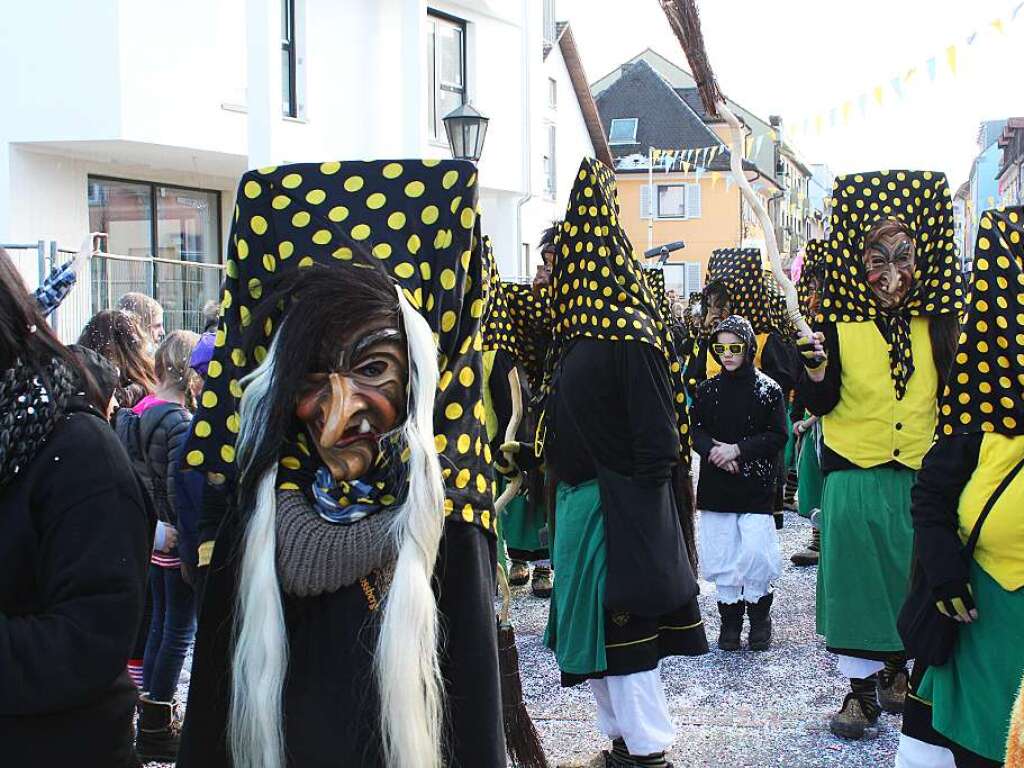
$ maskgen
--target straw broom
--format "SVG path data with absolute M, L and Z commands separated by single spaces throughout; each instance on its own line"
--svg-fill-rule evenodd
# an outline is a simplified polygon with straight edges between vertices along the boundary
M 795 286 L 783 270 L 774 228 L 767 210 L 750 185 L 743 170 L 743 127 L 740 121 L 728 107 L 718 85 L 706 53 L 696 0 L 660 0 L 660 4 L 686 56 L 704 106 L 710 115 L 722 117 L 731 128 L 730 155 L 730 171 L 744 199 L 754 212 L 764 233 L 773 276 L 785 296 L 788 318 L 800 334 L 809 338 L 814 334 L 801 313 Z
M 540 739 L 524 702 L 514 629 L 510 622 L 511 591 L 505 571 L 499 567 L 496 572 L 502 597 L 502 604 L 498 618 L 498 651 L 503 717 L 507 753 L 514 768 L 549 768 Z M 508 374 L 512 406 L 512 414 L 505 433 L 505 443 L 513 442 L 524 412 L 518 370 L 514 367 Z M 523 476 L 520 471 L 511 480 L 495 503 L 495 519 L 517 494 L 523 482 Z

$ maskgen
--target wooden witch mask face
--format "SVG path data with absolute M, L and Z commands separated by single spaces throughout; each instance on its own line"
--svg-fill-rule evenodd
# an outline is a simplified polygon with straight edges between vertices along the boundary
M 864 241 L 863 263 L 867 282 L 882 310 L 892 310 L 902 305 L 913 284 L 916 259 L 915 242 L 908 228 L 901 221 L 885 219 L 876 223 L 866 234 Z
M 377 460 L 381 438 L 399 426 L 405 420 L 409 377 L 408 348 L 396 317 L 359 324 L 335 338 L 323 340 L 311 370 L 305 372 L 303 383 L 296 397 L 295 415 L 304 423 L 320 457 L 335 479 L 341 481 L 358 479 L 366 474 Z

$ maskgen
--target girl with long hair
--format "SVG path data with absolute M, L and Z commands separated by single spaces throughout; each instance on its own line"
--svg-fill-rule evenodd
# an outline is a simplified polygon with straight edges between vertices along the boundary
M 131 408 L 156 387 L 156 377 L 151 357 L 147 354 L 143 334 L 132 317 L 120 310 L 102 310 L 94 315 L 84 327 L 77 343 L 97 352 L 110 362 L 119 373 L 119 383 L 115 393 L 120 406 Z

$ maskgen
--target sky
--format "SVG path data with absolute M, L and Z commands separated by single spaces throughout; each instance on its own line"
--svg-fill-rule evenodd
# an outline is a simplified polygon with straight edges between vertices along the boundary
M 787 138 L 807 163 L 826 163 L 835 174 L 890 168 L 930 169 L 946 172 L 954 191 L 969 175 L 980 121 L 1024 115 L 1024 91 L 1019 74 L 1024 70 L 1024 6 L 1017 0 L 698 0 L 707 52 L 722 92 L 764 119 L 773 114 L 782 115 Z M 593 82 L 648 47 L 689 70 L 682 49 L 671 31 L 658 0 L 557 0 L 557 18 L 570 21 L 588 79 Z M 956 44 L 955 76 L 950 69 L 947 50 Z M 934 58 L 934 79 L 930 76 L 928 60 Z M 991 23 L 1001 18 L 1001 30 Z M 966 38 L 977 31 L 971 45 Z

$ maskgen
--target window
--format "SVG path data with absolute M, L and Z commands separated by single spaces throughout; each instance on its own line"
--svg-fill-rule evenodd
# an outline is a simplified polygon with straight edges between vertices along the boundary
M 219 192 L 89 176 L 88 185 L 89 223 L 91 230 L 109 233 L 107 249 L 112 256 L 94 258 L 92 273 L 93 312 L 114 306 L 124 293 L 135 291 L 153 296 L 164 306 L 166 329 L 202 330 L 202 304 L 218 297 L 222 270 L 220 259 L 220 196 Z
M 679 298 L 685 303 L 691 293 L 702 291 L 702 263 L 692 261 L 674 262 L 670 261 L 663 266 L 667 290 L 674 290 Z
M 679 183 L 675 184 L 655 184 L 657 206 L 655 218 L 660 219 L 696 219 L 701 217 L 701 188 L 699 184 Z M 651 185 L 645 184 L 640 189 L 640 216 L 643 220 L 652 218 Z
M 553 78 L 549 78 L 548 90 L 549 100 L 549 107 L 553 109 L 557 108 L 557 81 Z
M 556 197 L 557 189 L 556 179 L 557 175 L 556 164 L 556 127 L 553 125 L 547 125 L 547 146 L 544 158 L 544 163 L 546 184 L 545 191 L 546 195 L 552 199 Z
M 282 74 L 282 111 L 284 116 L 294 118 L 298 117 L 297 68 L 295 30 L 295 0 L 282 0 L 282 21 L 281 40 Z
M 636 135 L 638 122 L 638 118 L 618 118 L 611 120 L 609 135 L 609 145 L 615 145 L 632 144 L 636 143 Z
M 428 121 L 428 130 L 430 138 L 441 141 L 445 140 L 443 118 L 466 101 L 465 23 L 456 19 L 431 12 L 428 14 L 427 31 Z

